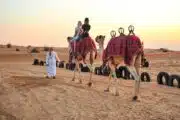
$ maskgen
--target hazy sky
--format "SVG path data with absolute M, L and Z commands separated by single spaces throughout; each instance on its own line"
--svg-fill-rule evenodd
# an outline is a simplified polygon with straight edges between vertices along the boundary
M 73 35 L 76 24 L 79 19 L 83 21 L 85 17 L 89 17 L 92 28 L 91 27 L 90 33 L 93 38 L 100 34 L 106 35 L 106 45 L 110 38 L 110 34 L 109 33 L 112 29 L 117 31 L 119 27 L 124 27 L 127 34 L 127 27 L 131 24 L 135 26 L 135 32 L 144 42 L 146 48 L 157 48 L 164 47 L 177 50 L 180 50 L 180 0 L 0 0 L 0 45 L 1 43 L 5 44 L 9 42 L 13 44 L 22 45 L 33 45 L 67 47 L 66 37 Z

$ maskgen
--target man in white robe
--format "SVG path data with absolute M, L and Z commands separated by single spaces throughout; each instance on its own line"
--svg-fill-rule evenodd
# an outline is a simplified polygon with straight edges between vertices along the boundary
M 47 72 L 47 78 L 49 78 L 53 77 L 53 79 L 55 79 L 56 73 L 56 61 L 60 62 L 60 60 L 58 56 L 57 57 L 57 53 L 52 49 L 54 48 L 49 48 L 49 52 L 47 52 L 46 58 Z

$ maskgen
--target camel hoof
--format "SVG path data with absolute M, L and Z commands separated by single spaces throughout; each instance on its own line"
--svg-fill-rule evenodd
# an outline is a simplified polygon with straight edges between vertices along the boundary
M 105 92 L 109 92 L 109 88 L 108 88 L 103 91 Z
M 72 81 L 75 81 L 75 78 L 72 78 Z
M 136 96 L 135 96 L 131 99 L 134 101 L 135 101 L 139 98 Z
M 90 82 L 87 84 L 90 88 L 92 86 L 92 82 Z

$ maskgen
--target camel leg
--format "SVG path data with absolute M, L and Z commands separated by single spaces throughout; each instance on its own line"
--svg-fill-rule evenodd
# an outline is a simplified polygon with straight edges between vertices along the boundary
M 92 80 L 93 68 L 93 64 L 90 64 L 90 76 L 88 84 L 89 87 L 93 86 L 92 85 Z
M 109 78 L 108 77 L 109 82 L 108 80 L 108 87 L 103 91 L 105 92 L 109 92 L 110 91 L 111 81 L 112 75 L 112 71 L 110 71 Z
M 79 76 L 78 74 L 79 77 L 78 78 L 79 83 L 82 84 L 81 73 L 81 69 L 79 65 L 79 60 L 76 64 Z
M 76 72 L 77 68 L 77 61 L 76 59 L 75 64 L 76 64 L 74 70 L 74 71 L 73 74 L 74 72 L 73 76 L 72 81 L 75 81 Z
M 135 60 L 135 64 L 134 64 L 138 77 L 138 79 L 135 85 L 135 90 L 133 100 L 136 100 L 136 97 L 134 96 L 138 96 L 140 88 L 140 81 L 141 83 L 140 76 L 141 62 L 141 55 L 137 55 L 136 59 Z
M 92 85 L 92 81 L 93 67 L 93 52 L 90 52 L 90 76 L 88 84 L 89 87 L 93 86 Z
M 116 74 L 116 65 L 112 64 L 114 63 L 111 59 L 109 62 L 108 60 L 108 64 L 109 66 L 111 71 L 109 77 L 109 83 L 108 87 L 105 91 L 105 92 L 109 92 L 110 90 L 109 89 L 111 85 L 111 79 L 113 76 L 113 82 L 115 85 L 115 87 L 113 87 L 113 93 L 116 97 L 117 96 L 119 95 L 118 88 L 117 88 L 119 83 L 118 82 Z
M 141 59 L 141 55 L 138 55 L 134 57 L 133 60 L 132 66 L 128 67 L 130 72 L 131 72 L 131 73 L 135 78 L 134 89 L 134 93 L 133 100 L 137 100 L 138 98 L 139 91 L 140 87 L 140 71 Z
M 119 85 L 118 80 L 116 74 L 115 67 L 116 69 L 115 65 L 112 65 L 111 67 L 112 75 L 115 86 L 114 88 L 113 86 L 113 95 L 118 96 L 119 96 L 118 87 L 118 83 Z

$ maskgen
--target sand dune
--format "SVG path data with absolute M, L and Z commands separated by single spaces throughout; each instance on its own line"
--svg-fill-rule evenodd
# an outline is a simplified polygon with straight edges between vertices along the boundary
M 136 102 L 132 102 L 131 99 L 133 92 L 133 81 L 129 80 L 120 80 L 119 91 L 120 94 L 117 98 L 110 93 L 104 93 L 103 91 L 108 83 L 108 77 L 94 75 L 93 80 L 94 84 L 92 88 L 89 88 L 85 85 L 88 81 L 88 74 L 83 72 L 83 84 L 78 84 L 75 82 L 71 82 L 73 73 L 67 70 L 58 68 L 57 71 L 57 79 L 53 80 L 49 80 L 45 78 L 46 72 L 45 66 L 33 66 L 32 62 L 35 57 L 44 60 L 46 52 L 42 52 L 43 48 L 41 48 L 41 52 L 35 55 L 27 53 L 27 48 L 23 47 L 18 47 L 20 51 L 15 51 L 16 45 L 12 48 L 0 48 L 0 114 L 0 120 L 179 120 L 180 118 L 180 89 L 173 87 L 169 87 L 162 85 L 157 85 L 156 80 L 157 75 L 161 70 L 173 74 L 180 74 L 180 52 L 174 51 L 165 53 L 158 50 L 149 49 L 145 50 L 146 56 L 150 64 L 150 68 L 142 68 L 141 72 L 146 71 L 151 75 L 152 83 L 141 83 L 140 96 L 140 100 Z M 61 60 L 67 61 L 68 57 L 66 48 L 55 48 Z

